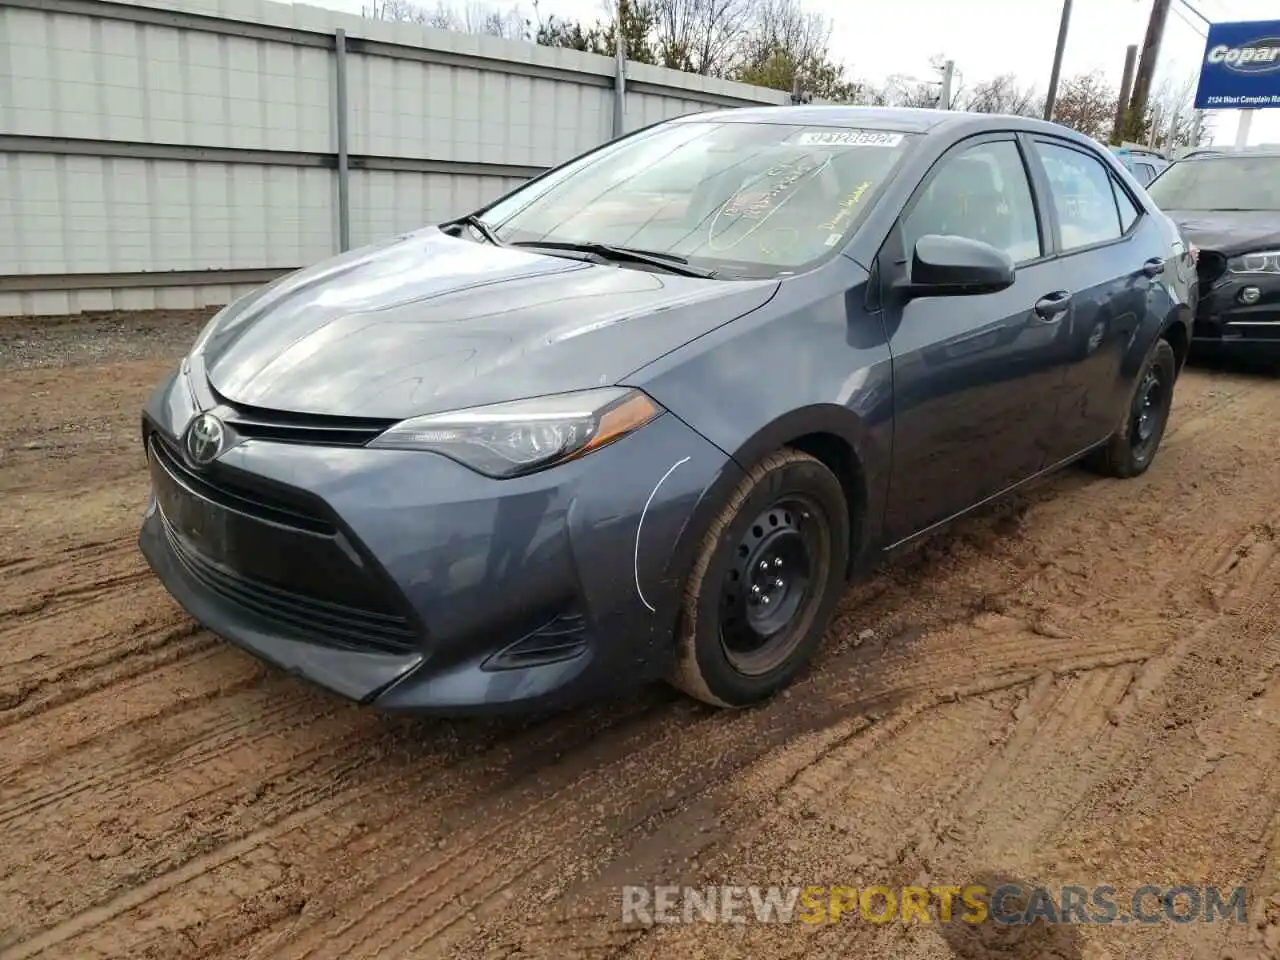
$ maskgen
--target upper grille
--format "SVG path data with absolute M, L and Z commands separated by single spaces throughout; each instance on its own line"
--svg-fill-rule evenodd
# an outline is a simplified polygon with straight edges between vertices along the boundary
M 276 442 L 334 446 L 363 446 L 394 424 L 396 420 L 303 414 L 265 409 L 233 402 L 209 388 L 227 412 L 223 419 L 239 436 Z

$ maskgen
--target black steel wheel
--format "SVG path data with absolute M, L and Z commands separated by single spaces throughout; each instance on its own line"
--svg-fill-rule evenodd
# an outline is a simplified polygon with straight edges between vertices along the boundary
M 1168 415 L 1171 396 L 1168 384 L 1163 380 L 1159 366 L 1153 364 L 1147 368 L 1139 384 L 1132 407 L 1129 440 L 1136 459 L 1149 459 L 1163 431 L 1163 424 Z
M 1145 472 L 1154 460 L 1168 423 L 1177 371 L 1176 356 L 1171 345 L 1166 340 L 1159 340 L 1153 347 L 1138 377 L 1123 424 L 1110 441 L 1088 458 L 1087 463 L 1098 472 L 1115 477 L 1126 478 L 1137 476 Z
M 796 627 L 803 623 L 816 597 L 814 573 L 827 567 L 830 548 L 829 530 L 814 518 L 824 514 L 809 497 L 791 496 L 770 503 L 745 529 L 735 549 L 729 570 L 721 583 L 720 634 L 726 657 L 734 668 L 748 677 L 766 674 L 787 658 L 802 637 Z
M 677 664 L 671 683 L 698 699 L 720 706 L 738 707 L 761 701 L 787 685 L 806 666 L 819 644 L 844 586 L 850 546 L 847 498 L 840 481 L 819 459 L 788 448 L 768 456 L 749 473 L 704 535 L 679 614 Z

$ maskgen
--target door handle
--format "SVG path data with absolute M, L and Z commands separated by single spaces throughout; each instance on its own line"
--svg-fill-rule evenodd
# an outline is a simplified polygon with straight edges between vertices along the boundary
M 1046 295 L 1034 304 L 1034 311 L 1037 317 L 1044 322 L 1056 322 L 1066 312 L 1071 302 L 1071 294 L 1063 290 Z
M 1151 279 L 1163 274 L 1165 268 L 1165 262 L 1163 258 L 1153 258 L 1148 260 L 1143 264 L 1142 269 L 1143 274 Z

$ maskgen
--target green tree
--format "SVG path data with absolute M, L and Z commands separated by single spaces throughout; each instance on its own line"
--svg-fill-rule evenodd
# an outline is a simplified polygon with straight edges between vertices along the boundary
M 858 85 L 847 80 L 842 67 L 830 58 L 828 44 L 832 27 L 830 21 L 815 13 L 805 11 L 798 0 L 759 0 L 753 12 L 751 27 L 744 40 L 734 79 L 763 86 L 791 91 L 798 73 L 803 90 L 820 99 L 839 101 L 855 100 L 859 91 Z

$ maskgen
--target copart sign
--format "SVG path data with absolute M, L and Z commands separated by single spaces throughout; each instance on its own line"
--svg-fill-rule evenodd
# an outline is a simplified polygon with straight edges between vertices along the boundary
M 1199 109 L 1255 109 L 1280 108 L 1280 20 L 1273 21 L 1235 22 L 1214 24 L 1209 28 L 1194 106 Z

